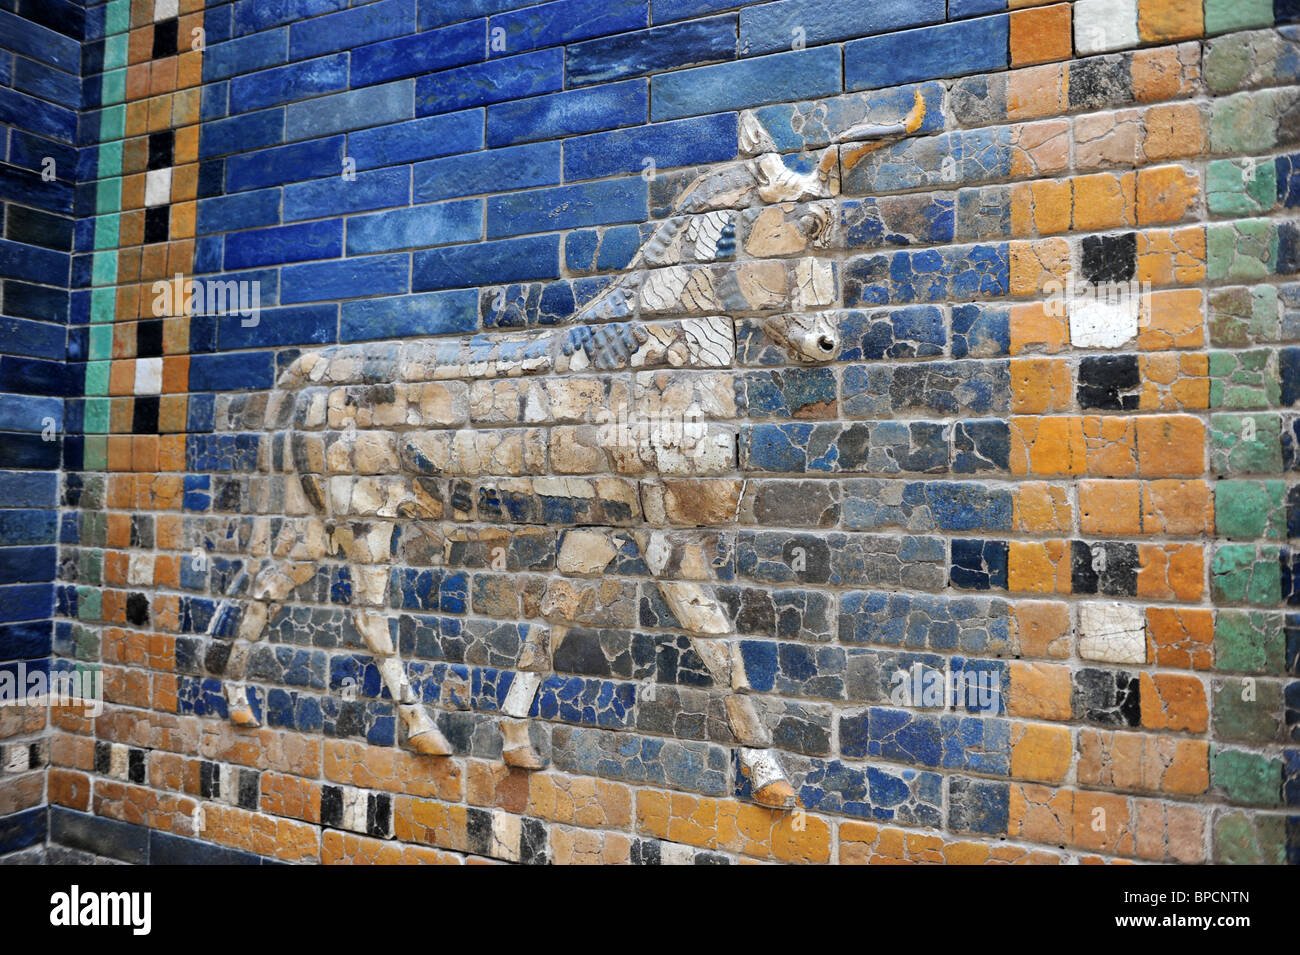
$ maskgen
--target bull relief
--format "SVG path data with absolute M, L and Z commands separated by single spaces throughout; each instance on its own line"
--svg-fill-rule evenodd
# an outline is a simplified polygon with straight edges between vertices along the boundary
M 840 349 L 837 326 L 827 313 L 841 304 L 835 264 L 819 255 L 844 248 L 838 196 L 840 177 L 867 152 L 920 129 L 926 106 L 918 90 L 912 111 L 895 125 L 858 124 L 815 156 L 783 156 L 753 111 L 740 116 L 740 160 L 709 169 L 689 183 L 622 273 L 556 329 L 483 333 L 461 341 L 439 338 L 329 347 L 303 352 L 283 370 L 269 399 L 249 408 L 263 432 L 259 470 L 274 477 L 281 507 L 263 506 L 231 597 L 211 623 L 210 669 L 223 677 L 230 721 L 241 727 L 262 725 L 264 702 L 248 666 L 277 609 L 326 562 L 342 562 L 351 585 L 350 616 L 379 674 L 371 693 L 395 702 L 409 749 L 436 759 L 454 753 L 443 722 L 450 709 L 490 697 L 505 765 L 535 771 L 549 764 L 549 736 L 538 721 L 544 693 L 564 683 L 551 665 L 569 635 L 574 602 L 607 599 L 598 582 L 622 563 L 645 567 L 675 627 L 690 635 L 680 666 L 695 667 L 717 710 L 718 734 L 737 749 L 736 759 L 760 805 L 792 809 L 798 801 L 772 742 L 772 715 L 753 697 L 730 617 L 716 594 L 717 530 L 733 526 L 745 502 L 747 481 L 735 476 L 738 457 L 737 399 L 723 371 L 736 366 L 738 342 L 751 349 L 780 348 L 789 363 L 831 362 Z M 491 694 L 467 693 L 438 665 L 406 660 L 389 597 L 406 547 L 449 556 L 453 549 L 479 547 L 487 560 L 503 557 L 511 526 L 564 524 L 555 568 L 535 622 L 518 623 L 513 640 L 494 648 L 500 681 Z

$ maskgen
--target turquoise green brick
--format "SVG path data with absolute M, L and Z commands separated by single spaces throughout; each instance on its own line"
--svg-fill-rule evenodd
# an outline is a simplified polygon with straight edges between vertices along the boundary
M 116 298 L 116 291 L 111 288 L 99 288 L 91 290 L 91 323 L 111 323 L 115 320 Z
M 107 459 L 107 435 L 87 435 L 84 442 L 83 465 L 84 469 L 88 471 L 106 469 Z
M 84 431 L 89 434 L 105 434 L 109 431 L 110 409 L 110 399 L 103 397 L 86 398 L 84 417 Z
M 1283 765 L 1280 759 L 1257 753 L 1217 746 L 1213 747 L 1211 759 L 1211 783 L 1214 790 L 1224 795 L 1230 802 L 1247 805 L 1270 806 L 1279 804 L 1283 774 Z
M 112 324 L 97 324 L 89 326 L 89 360 L 107 360 L 112 358 L 113 328 Z
M 1244 603 L 1258 605 L 1274 605 L 1281 601 L 1281 575 L 1279 559 L 1279 548 L 1275 546 L 1235 545 L 1220 545 L 1216 550 L 1212 563 L 1211 579 L 1213 600 L 1217 603 Z
M 106 6 L 105 27 L 105 34 L 109 35 L 123 32 L 129 29 L 130 7 L 129 0 L 113 0 Z
M 1216 215 L 1253 216 L 1270 211 L 1277 203 L 1276 169 L 1272 160 L 1241 159 L 1237 160 L 1216 160 L 1209 163 L 1207 168 L 1206 185 L 1209 210 Z
M 120 139 L 100 146 L 98 155 L 97 174 L 100 179 L 120 176 L 122 172 L 122 164 L 123 144 Z
M 1217 739 L 1263 744 L 1279 742 L 1284 738 L 1283 723 L 1283 692 L 1281 681 L 1245 677 L 1237 678 L 1215 679 L 1212 690 L 1212 705 L 1214 734 Z
M 115 251 L 101 251 L 93 253 L 92 276 L 92 283 L 97 286 L 112 285 L 116 283 L 117 275 L 117 255 Z
M 1218 414 L 1211 416 L 1211 464 L 1213 472 L 1218 475 L 1253 473 L 1280 473 L 1282 469 L 1281 440 L 1281 422 L 1279 416 L 1272 414 L 1239 415 Z
M 1214 665 L 1216 670 L 1225 671 L 1282 674 L 1284 666 L 1285 641 L 1284 616 L 1279 612 L 1238 609 L 1221 609 L 1216 612 L 1214 634 Z
M 1218 537 L 1239 540 L 1256 540 L 1261 539 L 1280 540 L 1286 537 L 1285 481 L 1280 480 L 1224 480 L 1214 484 L 1215 527 Z
M 1231 811 L 1218 816 L 1213 829 L 1213 860 L 1218 864 L 1259 865 L 1282 865 L 1286 859 L 1286 818 L 1280 815 L 1248 813 L 1240 811 Z
M 105 41 L 103 66 L 106 71 L 127 66 L 128 55 L 128 36 L 124 33 L 117 33 L 116 35 L 108 36 Z M 113 138 L 105 135 L 101 126 L 101 139 Z
M 1204 27 L 1206 35 L 1269 27 L 1273 26 L 1273 0 L 1204 0 Z
M 83 512 L 79 515 L 78 526 L 79 538 L 82 546 L 91 547 L 106 547 L 106 540 L 107 514 L 102 511 L 91 513 Z M 92 437 L 106 446 L 106 436 L 87 436 L 87 442 L 88 446 Z
M 79 619 L 94 621 L 102 620 L 102 591 L 96 587 L 84 586 L 77 586 L 77 615 Z
M 94 246 L 96 250 L 114 249 L 118 246 L 119 234 L 119 215 L 115 213 L 96 217 L 95 221 Z
M 1209 354 L 1210 408 L 1245 409 L 1277 407 L 1280 403 L 1281 387 L 1276 361 L 1276 352 L 1267 348 L 1247 351 L 1220 351 Z
M 96 548 L 82 548 L 78 554 L 78 579 L 86 584 L 103 585 L 102 574 L 103 551 Z
M 121 206 L 121 178 L 113 178 L 100 181 L 97 186 L 96 195 L 96 214 L 119 213 Z
M 1217 347 L 1240 347 L 1261 342 L 1275 342 L 1280 338 L 1280 318 L 1276 288 L 1270 284 L 1255 287 L 1239 286 L 1217 289 L 1210 292 L 1208 300 L 1211 343 Z
M 81 504 L 82 508 L 100 509 L 104 508 L 106 486 L 104 475 L 91 473 L 83 476 L 83 487 L 81 497 Z M 80 541 L 84 546 L 88 544 L 87 539 L 83 537 Z
M 1211 152 L 1217 154 L 1253 154 L 1269 152 L 1277 145 L 1277 121 L 1274 95 L 1272 89 L 1254 92 L 1244 92 L 1217 99 L 1213 102 L 1210 125 Z
M 105 360 L 99 361 L 89 361 L 86 368 L 85 381 L 85 395 L 90 396 L 103 396 L 108 394 L 110 362 Z
M 73 654 L 76 659 L 93 661 L 100 659 L 100 641 L 95 630 L 79 624 L 73 624 Z
M 1207 277 L 1212 281 L 1248 281 L 1266 278 L 1276 271 L 1278 240 L 1276 226 L 1268 219 L 1243 219 L 1228 223 L 1218 223 L 1207 226 Z
M 101 103 L 106 106 L 124 102 L 125 94 L 125 85 L 126 71 L 122 69 L 117 69 L 104 74 L 102 78 Z

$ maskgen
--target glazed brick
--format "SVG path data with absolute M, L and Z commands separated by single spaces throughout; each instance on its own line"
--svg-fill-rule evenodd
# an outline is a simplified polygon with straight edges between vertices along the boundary
M 202 123 L 198 155 L 203 159 L 245 151 L 261 149 L 282 142 L 285 130 L 285 116 L 283 107 Z
M 439 115 L 354 132 L 349 135 L 347 153 L 359 170 L 469 152 L 483 148 L 484 142 L 484 119 L 482 110 L 467 110 L 457 113 Z
M 214 42 L 204 51 L 203 70 L 205 82 L 227 79 L 239 74 L 251 72 L 284 63 L 288 58 L 289 30 L 281 29 L 259 32 L 222 42 Z
M 410 33 L 415 29 L 415 0 L 381 0 L 360 7 L 289 24 L 289 51 L 291 60 L 300 60 Z
M 287 140 L 294 140 L 399 121 L 414 118 L 414 85 L 412 80 L 400 80 L 390 83 L 321 97 L 289 105 L 286 110 L 285 132 Z
M 348 87 L 348 54 L 338 54 L 232 78 L 229 87 L 229 113 L 240 113 L 278 105 L 314 95 L 336 92 Z
M 504 47 L 512 53 L 554 46 L 604 35 L 616 34 L 647 26 L 649 21 L 649 0 L 556 0 L 551 3 L 496 15 L 489 20 L 489 30 L 504 30 Z
M 233 355 L 208 355 L 194 356 L 190 363 L 190 391 L 218 391 L 270 387 L 273 375 L 273 355 L 267 351 Z M 207 468 L 196 468 L 196 470 L 210 470 Z
M 461 196 L 495 192 L 500 181 L 508 181 L 517 188 L 559 184 L 560 179 L 561 143 L 555 142 L 530 144 L 433 160 L 415 165 L 413 169 L 413 193 L 416 203 Z
M 410 175 L 406 168 L 364 171 L 357 173 L 354 178 L 346 179 L 340 175 L 318 181 L 294 183 L 284 188 L 283 217 L 286 222 L 302 219 L 407 205 L 410 199 Z
M 473 241 L 482 237 L 483 200 L 463 200 L 418 206 L 371 216 L 350 217 L 347 224 L 347 253 L 351 255 L 425 246 L 453 244 Z
M 478 20 L 441 29 L 385 40 L 369 45 L 352 47 L 350 81 L 353 88 L 443 70 L 483 60 L 487 43 L 486 20 Z
M 737 16 L 732 14 L 617 35 L 570 45 L 565 49 L 565 80 L 568 87 L 607 82 L 631 76 L 646 75 L 687 66 L 702 65 L 717 61 L 735 59 L 737 50 Z
M 31 19 L 31 14 L 26 9 L 21 16 L 8 10 L 0 12 L 0 32 L 5 38 L 6 48 L 68 72 L 77 72 L 81 61 L 81 46 L 74 38 L 50 29 Z M 32 8 L 32 13 L 39 13 L 39 8 Z
M 643 171 L 647 157 L 660 169 L 735 158 L 737 117 L 733 112 L 698 118 L 570 138 L 564 144 L 563 174 L 566 181 L 598 178 Z
M 343 219 L 334 219 L 317 222 L 246 231 L 233 234 L 226 241 L 224 263 L 227 269 L 247 268 L 267 264 L 278 264 L 341 256 L 343 240 Z
M 280 302 L 287 305 L 302 302 L 350 298 L 360 289 L 374 295 L 389 295 L 407 292 L 409 281 L 409 260 L 403 255 L 380 255 L 285 267 L 281 274 Z
M 412 291 L 482 285 L 494 282 L 554 278 L 559 275 L 559 240 L 557 236 L 537 236 L 481 243 L 473 246 L 455 246 L 416 253 L 413 260 Z
M 341 9 L 346 5 L 344 0 L 278 0 L 274 3 L 256 3 L 251 0 L 235 0 L 232 4 L 233 22 L 233 32 L 236 36 L 261 31 L 286 23 Z
M 362 300 L 345 303 L 342 307 L 339 336 L 343 341 L 445 334 L 474 331 L 477 326 L 477 296 L 468 290 Z
M 291 307 L 263 309 L 259 312 L 257 325 L 245 326 L 247 319 L 238 314 L 222 316 L 219 320 L 218 345 L 223 350 L 295 344 L 323 344 L 335 341 L 337 324 L 337 306 L 332 303 L 324 306 Z
M 492 147 L 510 145 L 536 140 L 556 138 L 639 124 L 646 121 L 648 110 L 648 89 L 645 81 L 634 80 L 604 85 L 588 90 L 572 90 L 515 102 L 494 105 L 487 108 L 487 145 Z
M 228 231 L 233 232 L 248 228 L 279 224 L 280 220 L 281 190 L 277 188 L 265 188 L 224 196 L 215 196 L 197 200 L 196 233 L 200 235 Z
M 470 65 L 418 78 L 415 91 L 416 115 L 421 117 L 558 91 L 564 86 L 564 52 L 562 48 L 552 48 L 483 63 Z
M 635 178 L 580 185 L 516 192 L 487 199 L 487 238 L 492 239 L 527 233 L 621 222 L 640 221 L 647 216 L 645 183 L 640 179 Z M 563 210 L 563 214 L 557 216 L 553 210 Z
M 946 24 L 861 39 L 844 44 L 845 87 L 850 90 L 889 86 L 933 78 L 1004 69 L 1008 64 L 1008 19 L 1004 16 L 993 16 L 956 24 Z
M 816 97 L 841 91 L 842 83 L 839 49 L 832 47 L 793 51 L 755 59 L 695 68 L 657 75 L 651 80 L 651 118 L 656 122 L 759 105 L 772 102 Z
M 900 0 L 873 3 L 868 0 L 854 0 L 839 4 L 830 10 L 810 0 L 780 0 L 743 8 L 740 14 L 740 52 L 743 57 L 789 49 L 795 29 L 801 29 L 804 40 L 809 46 L 872 34 L 887 33 L 923 25 L 943 22 L 946 14 L 944 3 L 933 0 L 910 3 Z

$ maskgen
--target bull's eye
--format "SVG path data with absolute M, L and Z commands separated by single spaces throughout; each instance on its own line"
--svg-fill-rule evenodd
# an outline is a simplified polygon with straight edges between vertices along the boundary
M 834 351 L 835 343 L 831 338 L 826 336 L 821 336 L 818 340 L 819 347 L 822 351 L 829 352 Z

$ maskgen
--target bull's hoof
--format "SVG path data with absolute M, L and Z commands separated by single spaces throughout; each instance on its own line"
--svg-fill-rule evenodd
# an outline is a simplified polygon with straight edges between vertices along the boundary
M 796 801 L 796 794 L 792 786 L 782 778 L 760 789 L 754 790 L 753 795 L 755 802 L 771 808 L 793 808 Z
M 530 731 L 530 723 L 526 720 L 513 720 L 503 719 L 500 725 L 503 744 L 502 759 L 506 765 L 513 768 L 534 771 L 546 768 L 549 762 L 534 746 Z
M 399 711 L 408 731 L 408 742 L 414 750 L 424 755 L 437 756 L 452 755 L 453 749 L 450 743 L 438 728 L 422 704 L 409 704 L 401 707 Z
M 251 704 L 245 687 L 227 687 L 228 713 L 230 722 L 235 726 L 256 728 L 261 726 L 261 722 Z
M 750 780 L 752 796 L 757 803 L 771 808 L 790 809 L 797 805 L 796 792 L 788 780 L 779 761 L 771 750 L 743 748 L 739 752 L 741 772 Z
M 438 729 L 434 728 L 429 731 L 408 738 L 410 745 L 418 752 L 424 755 L 437 756 L 450 756 L 453 750 L 450 743 Z

